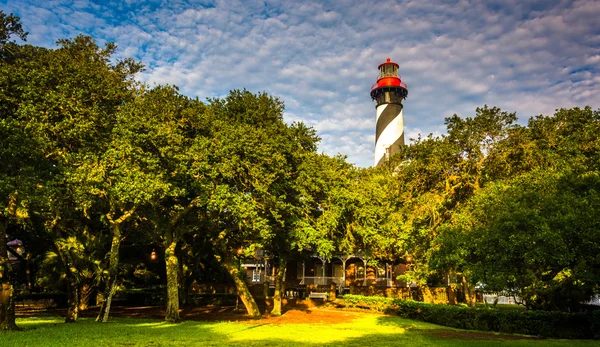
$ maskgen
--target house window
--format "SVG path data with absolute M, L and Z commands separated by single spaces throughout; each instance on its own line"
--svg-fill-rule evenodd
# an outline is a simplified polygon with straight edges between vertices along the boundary
M 333 267 L 333 276 L 336 277 L 341 277 L 343 276 L 343 272 L 342 265 L 340 264 L 334 264 Z
M 260 282 L 260 277 L 261 271 L 257 269 L 255 269 L 254 271 L 253 269 L 252 282 L 256 283 Z

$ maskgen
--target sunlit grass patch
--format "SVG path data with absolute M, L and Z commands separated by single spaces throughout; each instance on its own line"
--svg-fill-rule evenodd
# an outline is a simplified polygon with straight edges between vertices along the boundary
M 38 327 L 47 324 L 59 324 L 64 322 L 64 318 L 60 317 L 30 317 L 26 319 L 18 319 L 17 321 L 18 325 L 22 328 L 34 327 Z
M 313 344 L 325 344 L 332 343 L 336 344 L 353 339 L 357 339 L 371 335 L 386 334 L 402 334 L 406 332 L 405 329 L 378 324 L 378 316 L 374 315 L 366 315 L 365 317 L 346 323 L 327 325 L 296 324 L 278 325 L 272 325 L 268 324 L 264 325 L 251 326 L 236 332 L 230 335 L 230 341 L 257 341 L 264 340 L 265 336 L 269 336 L 272 341 L 290 342 Z

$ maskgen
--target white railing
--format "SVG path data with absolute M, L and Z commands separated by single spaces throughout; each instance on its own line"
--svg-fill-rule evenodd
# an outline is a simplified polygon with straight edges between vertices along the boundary
M 321 285 L 329 285 L 335 283 L 339 287 L 343 285 L 345 286 L 344 282 L 344 278 L 340 276 L 338 277 L 333 277 L 311 276 L 306 276 L 301 280 L 300 285 L 314 284 Z M 366 280 L 366 285 L 386 286 L 389 287 L 393 286 L 393 280 L 385 278 L 372 278 Z M 357 280 L 362 283 L 361 279 Z
M 600 306 L 600 295 L 597 295 L 589 301 L 588 300 L 587 304 L 590 305 Z
M 488 294 L 483 294 L 483 300 L 489 304 L 493 304 L 495 299 L 497 298 L 498 300 L 497 304 L 516 304 L 515 298 L 511 296 L 507 296 Z M 600 295 L 594 297 L 589 301 L 584 304 L 599 306 L 600 306 Z M 516 297 L 517 301 L 521 301 L 520 298 Z
M 517 304 L 514 297 L 510 296 L 497 295 L 489 294 L 483 294 L 483 301 L 488 303 L 489 304 L 493 304 L 496 299 L 498 300 L 497 303 L 500 304 Z M 517 300 L 521 301 L 520 298 L 516 297 Z
M 305 276 L 300 283 L 302 285 L 314 284 L 321 285 L 330 285 L 334 282 L 339 288 L 343 283 L 343 277 L 321 277 L 323 276 L 315 277 L 309 277 Z

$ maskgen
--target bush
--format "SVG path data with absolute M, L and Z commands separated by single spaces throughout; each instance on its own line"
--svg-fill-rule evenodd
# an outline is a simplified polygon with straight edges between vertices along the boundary
M 455 328 L 486 331 L 491 331 L 515 334 L 536 335 L 545 337 L 577 339 L 600 339 L 600 310 L 577 313 L 573 313 L 546 311 L 535 311 L 503 310 L 488 308 L 475 308 L 432 304 L 389 298 L 352 295 L 345 295 L 343 299 L 348 307 L 354 307 L 365 308 L 380 312 L 395 314 L 402 317 Z

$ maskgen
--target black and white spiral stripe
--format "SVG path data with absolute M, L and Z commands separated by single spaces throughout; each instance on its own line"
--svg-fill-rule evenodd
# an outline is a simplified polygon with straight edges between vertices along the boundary
M 390 156 L 398 152 L 400 145 L 404 144 L 404 133 L 403 122 L 402 105 L 396 104 L 382 104 L 377 107 L 376 138 L 376 142 L 374 164 L 376 166 L 380 165 L 385 162 L 387 158 L 386 153 Z

